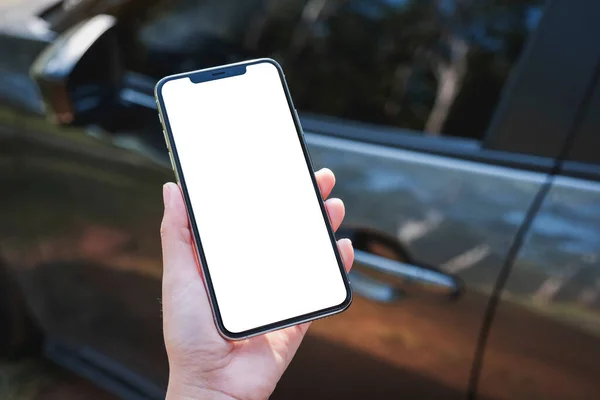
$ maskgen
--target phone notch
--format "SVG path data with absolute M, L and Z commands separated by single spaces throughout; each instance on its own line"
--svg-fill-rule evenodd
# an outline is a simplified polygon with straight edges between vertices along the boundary
M 244 75 L 246 72 L 246 65 L 241 65 L 237 66 L 233 66 L 225 68 L 220 68 L 208 70 L 200 71 L 194 73 L 189 76 L 190 81 L 193 83 L 199 83 L 231 77 L 236 76 Z

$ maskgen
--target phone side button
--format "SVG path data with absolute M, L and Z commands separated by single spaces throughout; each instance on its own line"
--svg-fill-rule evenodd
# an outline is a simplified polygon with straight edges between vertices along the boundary
M 165 144 L 168 150 L 170 151 L 170 149 L 168 137 L 164 129 L 163 129 L 162 133 L 163 133 L 165 141 Z
M 172 154 L 169 150 L 169 156 L 173 171 L 175 172 L 176 171 L 175 166 L 175 165 Z

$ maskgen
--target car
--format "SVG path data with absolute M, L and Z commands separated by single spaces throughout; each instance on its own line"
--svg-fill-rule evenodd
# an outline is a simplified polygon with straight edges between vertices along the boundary
M 559 0 L 447 0 L 246 0 L 117 0 L 21 0 L 0 4 L 0 288 L 0 350 L 7 356 L 40 345 L 44 356 L 125 399 L 164 399 L 169 371 L 161 330 L 161 259 L 159 227 L 162 214 L 161 185 L 173 177 L 153 95 L 154 84 L 164 75 L 258 57 L 271 57 L 281 62 L 300 116 L 313 165 L 332 168 L 338 178 L 334 194 L 346 203 L 346 220 L 336 235 L 353 239 L 357 256 L 350 276 L 355 300 L 346 313 L 316 322 L 274 392 L 272 399 L 474 399 L 600 399 L 600 69 L 600 49 L 593 37 L 600 37 L 600 3 Z

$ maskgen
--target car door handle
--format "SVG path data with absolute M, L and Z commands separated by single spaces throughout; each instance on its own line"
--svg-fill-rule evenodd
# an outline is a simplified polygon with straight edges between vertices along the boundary
M 384 280 L 379 281 L 360 271 L 362 268 L 370 270 L 406 283 L 423 289 L 428 293 L 434 293 L 450 299 L 458 298 L 464 290 L 464 286 L 461 280 L 443 272 L 420 266 L 393 260 L 364 251 L 355 249 L 355 266 L 358 267 L 350 276 L 353 287 L 358 293 L 375 300 L 387 302 L 398 300 L 406 296 L 405 290 Z
M 381 302 L 388 302 L 397 301 L 409 296 L 432 296 L 446 300 L 452 300 L 461 297 L 464 292 L 464 284 L 461 279 L 429 265 L 415 261 L 409 251 L 393 236 L 370 228 L 342 226 L 338 231 L 337 236 L 351 238 L 355 251 L 354 267 L 349 275 L 352 286 L 356 294 Z

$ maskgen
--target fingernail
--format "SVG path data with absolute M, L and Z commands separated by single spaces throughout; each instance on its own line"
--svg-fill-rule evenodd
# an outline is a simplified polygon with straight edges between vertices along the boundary
M 342 242 L 347 242 L 351 247 L 352 245 L 352 243 L 350 239 L 348 238 L 341 238 L 339 241 L 340 246 Z
M 171 187 L 170 183 L 166 183 L 163 187 L 163 197 L 164 207 L 167 208 L 170 206 L 171 194 Z

